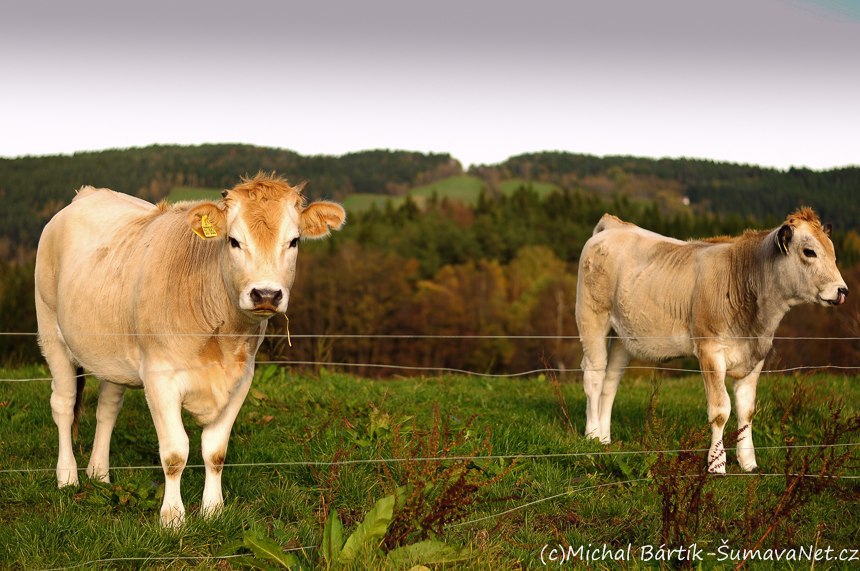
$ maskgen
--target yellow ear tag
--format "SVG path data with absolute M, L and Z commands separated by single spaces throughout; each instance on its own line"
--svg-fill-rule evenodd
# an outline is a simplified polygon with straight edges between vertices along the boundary
M 212 238 L 210 237 L 215 237 L 218 235 L 216 230 L 214 226 L 208 220 L 208 215 L 203 215 L 201 219 L 201 226 L 205 237 Z

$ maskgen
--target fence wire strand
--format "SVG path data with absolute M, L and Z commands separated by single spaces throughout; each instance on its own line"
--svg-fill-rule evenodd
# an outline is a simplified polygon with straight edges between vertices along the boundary
M 512 373 L 491 373 L 444 367 L 428 367 L 374 363 L 357 363 L 325 361 L 256 360 L 256 365 L 312 366 L 356 368 L 363 368 L 449 374 L 483 378 L 518 378 L 550 373 L 582 373 L 586 369 L 578 368 L 541 368 Z M 860 365 L 854 366 L 829 365 L 811 365 L 762 370 L 760 374 L 782 374 L 806 371 L 823 371 L 827 370 L 844 371 L 860 371 Z M 601 369 L 606 371 L 627 370 L 661 371 L 679 373 L 725 373 L 726 371 L 665 367 L 654 365 L 629 365 L 625 367 Z M 245 362 L 222 362 L 206 364 L 190 367 L 179 367 L 168 369 L 148 370 L 147 374 L 173 374 L 226 365 L 239 365 Z M 30 378 L 0 378 L 0 382 L 28 382 L 53 381 L 53 377 L 34 377 Z M 75 377 L 90 375 L 97 378 L 101 377 L 99 373 L 91 371 L 82 375 L 75 375 Z M 732 372 L 751 373 L 754 369 L 744 370 L 731 369 Z
M 475 456 L 469 455 L 437 457 L 399 458 L 379 458 L 327 461 L 319 460 L 223 464 L 222 468 L 273 467 L 300 467 L 304 466 L 325 467 L 337 467 L 350 465 L 419 462 L 459 461 L 476 460 L 523 460 L 546 459 L 561 459 L 596 456 L 612 456 L 692 453 L 708 452 L 708 448 L 689 449 L 633 450 L 576 452 L 566 453 L 489 455 Z M 756 446 L 756 451 L 779 450 L 821 449 L 843 447 L 852 448 L 860 446 L 860 443 L 838 443 L 827 445 L 810 444 L 806 445 L 772 446 Z M 55 468 L 20 468 L 18 469 L 0 469 L 0 474 L 9 473 L 38 473 L 55 471 Z M 149 465 L 147 466 L 126 466 L 110 467 L 109 470 L 162 470 L 162 465 Z M 202 464 L 186 464 L 183 469 L 199 469 L 207 467 Z M 78 467 L 77 472 L 84 472 L 86 468 Z

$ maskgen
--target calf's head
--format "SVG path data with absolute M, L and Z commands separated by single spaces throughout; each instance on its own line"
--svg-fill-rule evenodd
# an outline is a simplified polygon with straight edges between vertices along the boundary
M 836 265 L 835 251 L 831 239 L 832 225 L 826 224 L 822 225 L 811 208 L 803 207 L 787 218 L 785 223 L 772 233 L 778 261 L 776 267 L 780 274 L 780 281 L 788 286 L 791 293 L 801 303 L 817 303 L 824 306 L 843 304 L 849 291 Z
M 261 173 L 252 178 L 243 178 L 242 182 L 231 190 L 223 190 L 224 199 L 216 203 L 205 203 L 192 208 L 187 214 L 187 221 L 192 230 L 203 239 L 221 241 L 221 270 L 228 293 L 236 306 L 252 318 L 263 319 L 287 310 L 290 290 L 294 281 L 299 242 L 303 239 L 318 239 L 328 236 L 331 228 L 340 229 L 345 219 L 345 211 L 340 205 L 330 202 L 316 202 L 306 206 L 302 192 L 308 181 L 292 187 L 282 178 Z

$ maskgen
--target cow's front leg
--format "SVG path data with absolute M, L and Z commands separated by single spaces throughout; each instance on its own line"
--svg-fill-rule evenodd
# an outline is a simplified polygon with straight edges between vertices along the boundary
M 708 457 L 708 470 L 713 473 L 726 473 L 726 453 L 723 441 L 724 428 L 730 414 L 731 408 L 730 400 L 725 385 L 725 375 L 726 369 L 725 360 L 721 352 L 699 351 L 699 356 L 706 392 L 708 418 L 712 431 L 712 437 Z
M 184 521 L 185 509 L 181 498 L 180 485 L 181 476 L 187 461 L 189 450 L 189 441 L 182 422 L 181 413 L 182 396 L 179 391 L 179 383 L 170 376 L 159 374 L 158 376 L 145 379 L 145 392 L 158 437 L 160 457 L 165 477 L 164 499 L 161 509 L 161 523 L 166 527 L 179 527 Z M 152 370 L 162 369 L 167 367 L 155 365 Z
M 739 438 L 737 445 L 737 453 L 740 466 L 744 471 L 749 472 L 757 470 L 752 433 L 752 418 L 755 408 L 757 382 L 765 360 L 761 360 L 750 374 L 734 382 L 733 389 L 738 418 Z
M 206 471 L 201 513 L 204 517 L 213 515 L 219 512 L 223 503 L 221 479 L 231 429 L 250 388 L 253 375 L 253 365 L 245 375 L 225 408 L 216 420 L 204 427 L 201 440 L 201 447 Z
M 126 387 L 107 381 L 102 380 L 100 384 L 98 407 L 96 413 L 97 421 L 93 449 L 87 469 L 87 475 L 91 478 L 104 482 L 109 483 L 109 455 L 111 435 L 118 415 L 122 407 Z

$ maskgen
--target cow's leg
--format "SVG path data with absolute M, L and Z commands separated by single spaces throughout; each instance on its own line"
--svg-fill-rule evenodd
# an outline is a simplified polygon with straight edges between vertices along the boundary
M 610 343 L 608 364 L 603 382 L 599 405 L 600 439 L 603 444 L 611 442 L 610 433 L 610 426 L 612 407 L 620 382 L 631 357 L 630 353 L 624 348 L 620 339 L 614 339 Z
M 743 378 L 734 382 L 733 389 L 738 418 L 739 438 L 737 446 L 737 453 L 740 466 L 745 471 L 749 472 L 757 469 L 752 433 L 752 417 L 755 410 L 755 406 L 757 382 L 764 363 L 762 359 L 750 374 Z
M 111 435 L 119 412 L 122 408 L 125 390 L 125 386 L 102 380 L 100 384 L 99 399 L 96 415 L 97 422 L 92 454 L 87 469 L 87 475 L 92 478 L 109 484 L 109 455 Z
M 160 457 L 165 477 L 164 499 L 161 509 L 161 523 L 166 527 L 179 527 L 184 521 L 185 509 L 181 498 L 180 485 L 181 475 L 187 462 L 189 450 L 189 441 L 182 422 L 181 413 L 182 396 L 179 391 L 180 381 L 172 375 L 161 372 L 169 368 L 166 364 L 159 363 L 146 366 L 151 371 L 161 371 L 158 375 L 141 375 L 144 380 L 145 392 L 158 437 Z
M 69 356 L 69 350 L 65 342 L 59 334 L 56 313 L 45 304 L 37 292 L 36 304 L 40 335 L 39 340 L 43 353 L 52 375 L 52 392 L 50 400 L 53 418 L 59 433 L 58 459 L 56 473 L 59 487 L 78 484 L 77 464 L 73 453 L 72 430 L 75 415 L 74 410 L 77 398 L 77 371 Z
M 231 430 L 240 409 L 250 388 L 253 375 L 253 366 L 242 380 L 240 385 L 232 395 L 228 404 L 217 419 L 203 428 L 201 446 L 206 472 L 201 511 L 202 515 L 210 516 L 219 512 L 223 502 L 221 476 Z
M 708 457 L 708 468 L 711 473 L 725 473 L 726 465 L 726 454 L 723 439 L 724 428 L 730 414 L 731 406 L 725 383 L 726 364 L 722 353 L 717 352 L 699 351 L 699 357 L 706 391 L 708 419 L 712 430 L 712 437 Z
M 586 397 L 586 420 L 585 437 L 596 438 L 603 440 L 600 421 L 600 405 L 608 359 L 608 348 L 606 335 L 609 331 L 608 314 L 602 323 L 589 323 L 588 328 L 584 319 L 580 325 L 580 336 L 584 354 L 582 362 L 583 376 L 583 386 Z M 596 321 L 597 316 L 592 315 L 589 322 Z

